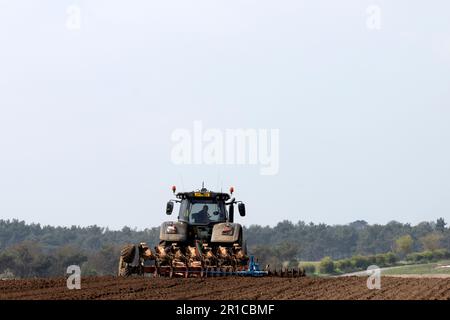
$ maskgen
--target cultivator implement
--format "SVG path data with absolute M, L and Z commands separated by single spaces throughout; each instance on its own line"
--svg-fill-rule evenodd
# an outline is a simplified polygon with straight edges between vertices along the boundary
M 305 275 L 304 270 L 293 268 L 294 269 L 284 268 L 272 270 L 267 266 L 263 271 L 255 260 L 253 256 L 248 257 L 239 245 L 235 245 L 231 248 L 227 247 L 210 248 L 207 244 L 196 242 L 195 246 L 185 248 L 179 247 L 175 244 L 169 247 L 157 246 L 153 252 L 144 242 L 137 246 L 127 246 L 122 251 L 119 268 L 119 276 L 130 276 L 134 275 L 172 278 L 177 277 L 187 278 L 192 277 L 202 278 L 215 277 L 237 276 L 246 277 L 265 277 L 269 276 L 284 277 L 301 277 Z

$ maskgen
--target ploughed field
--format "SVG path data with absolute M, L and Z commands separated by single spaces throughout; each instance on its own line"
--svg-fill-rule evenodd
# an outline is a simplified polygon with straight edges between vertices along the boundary
M 382 277 L 380 290 L 369 290 L 366 285 L 367 277 L 315 278 L 310 277 L 300 278 L 277 278 L 273 277 L 259 278 L 228 277 L 203 279 L 193 278 L 186 279 L 182 278 L 147 278 L 88 277 L 82 278 L 80 291 L 67 289 L 65 278 L 12 280 L 0 280 L 0 299 L 116 299 L 120 300 L 129 299 L 198 299 L 202 300 L 215 299 L 221 300 L 258 299 L 268 300 L 275 299 L 338 299 L 387 299 L 391 300 L 400 299 L 450 299 L 450 278 L 410 278 Z

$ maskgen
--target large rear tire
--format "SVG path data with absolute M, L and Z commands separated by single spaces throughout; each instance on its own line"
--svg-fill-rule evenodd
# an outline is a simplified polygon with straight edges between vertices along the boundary
M 125 263 L 131 263 L 134 261 L 136 250 L 136 246 L 132 245 L 126 245 L 121 251 L 121 257 Z
M 130 264 L 134 261 L 136 252 L 136 246 L 132 245 L 126 245 L 121 251 L 120 260 L 119 258 L 118 275 L 120 277 L 127 277 L 131 276 L 132 273 Z
M 120 257 L 119 261 L 118 276 L 121 277 L 127 277 L 131 276 L 132 272 L 131 273 L 131 268 L 125 261 L 124 263 L 123 257 Z

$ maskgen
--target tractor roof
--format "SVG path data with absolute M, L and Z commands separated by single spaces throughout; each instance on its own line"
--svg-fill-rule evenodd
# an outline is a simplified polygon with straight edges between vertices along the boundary
M 226 201 L 230 199 L 231 197 L 229 194 L 220 192 L 216 192 L 210 191 L 205 188 L 201 189 L 197 191 L 185 192 L 180 192 L 176 194 L 176 197 L 180 199 L 214 199 Z

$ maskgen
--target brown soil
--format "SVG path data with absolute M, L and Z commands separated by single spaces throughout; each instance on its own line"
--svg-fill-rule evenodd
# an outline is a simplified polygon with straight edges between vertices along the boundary
M 90 277 L 82 279 L 80 290 L 68 290 L 64 279 L 0 280 L 0 299 L 146 299 L 199 299 L 203 300 L 212 299 L 222 300 L 257 299 L 290 299 L 331 299 L 336 300 L 347 299 L 387 299 L 391 300 L 402 299 L 450 299 L 450 278 L 441 279 L 435 278 L 409 278 L 383 277 L 380 290 L 367 290 L 365 277 L 325 278 L 297 278 L 293 279 L 281 278 L 224 278 L 192 279 L 140 278 Z

